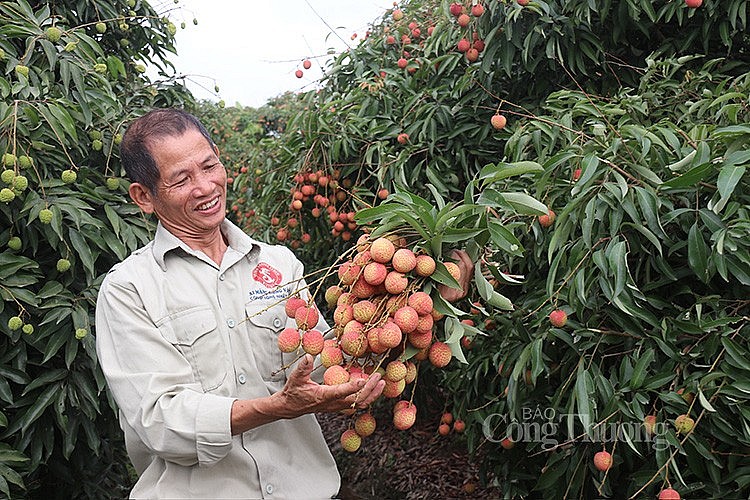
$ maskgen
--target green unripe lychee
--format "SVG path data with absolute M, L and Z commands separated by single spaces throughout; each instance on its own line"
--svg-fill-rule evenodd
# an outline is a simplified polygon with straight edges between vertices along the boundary
M 119 23 L 119 29 L 122 31 L 127 31 L 129 30 L 129 26 L 126 22 L 123 22 Z
M 96 151 L 101 151 L 103 144 L 101 140 L 95 140 L 93 141 L 92 142 L 92 149 Z
M 181 22 L 181 29 L 185 29 L 186 28 L 186 24 L 185 22 Z
M 13 179 L 13 187 L 18 191 L 24 191 L 28 186 L 28 180 L 25 176 L 21 175 L 17 176 Z
M 45 208 L 40 211 L 39 216 L 39 220 L 44 224 L 49 224 L 52 222 L 53 216 L 53 212 L 49 209 Z
M 14 154 L 10 153 L 5 153 L 3 156 L 3 162 L 4 166 L 9 167 L 14 167 L 16 162 L 16 157 Z
M 6 184 L 12 184 L 15 177 L 15 171 L 13 170 L 4 170 L 0 175 L 0 180 Z
M 27 78 L 29 74 L 29 70 L 28 66 L 22 65 L 20 64 L 15 66 L 15 70 L 18 75 L 21 75 Z
M 217 85 L 215 85 L 214 90 L 217 94 L 220 90 L 220 87 Z
M 19 165 L 22 169 L 26 169 L 31 167 L 33 165 L 33 161 L 31 157 L 23 155 L 22 155 L 18 157 L 18 161 Z
M 100 131 L 96 130 L 90 130 L 88 133 L 90 139 L 93 140 L 100 140 L 102 137 L 102 135 Z
M 75 330 L 75 335 L 76 339 L 82 339 L 87 336 L 88 333 L 86 329 L 84 328 L 79 328 Z
M 33 325 L 29 324 L 25 324 L 22 328 L 23 333 L 29 335 L 33 333 L 34 332 L 34 328 Z
M 65 272 L 70 269 L 71 265 L 70 261 L 67 259 L 62 258 L 57 261 L 56 268 L 58 272 Z
M 100 34 L 104 34 L 106 31 L 107 27 L 105 23 L 103 22 L 97 22 L 95 26 L 96 31 Z
M 220 100 L 218 103 L 218 107 L 220 108 L 224 108 L 225 106 L 225 102 L 224 100 Z
M 0 49 L 0 61 L 5 59 L 6 55 L 5 51 L 1 48 Z
M 172 22 L 168 23 L 167 28 L 168 33 L 173 36 L 175 35 L 177 30 L 176 26 L 172 23 L 170 23 Z
M 53 43 L 54 43 L 60 40 L 62 33 L 62 31 L 58 28 L 53 26 L 46 29 L 46 36 L 49 41 Z
M 120 182 L 119 178 L 111 177 L 106 179 L 106 185 L 107 189 L 111 191 L 115 191 L 119 189 Z
M 121 39 L 119 43 L 120 43 L 121 47 L 125 48 L 130 46 L 130 42 L 128 39 L 122 38 L 124 39 Z
M 12 331 L 13 331 L 17 330 L 23 326 L 23 322 L 21 318 L 17 316 L 12 316 L 8 321 L 8 328 Z
M 73 170 L 71 169 L 67 169 L 62 172 L 61 176 L 61 180 L 66 184 L 70 184 L 74 183 L 77 179 L 77 173 Z
M 102 63 L 98 63 L 94 65 L 94 71 L 101 74 L 106 73 L 107 69 L 107 65 Z
M 134 68 L 136 72 L 141 74 L 145 72 L 146 70 L 146 69 L 145 65 L 141 64 L 136 64 L 134 67 Z
M 21 240 L 18 236 L 15 236 L 10 238 L 7 244 L 7 245 L 11 250 L 16 251 L 20 250 L 22 245 L 22 241 Z
M 129 10 L 128 13 L 128 14 L 130 17 L 134 17 L 138 14 L 133 10 Z
M 10 189 L 6 188 L 4 188 L 0 190 L 0 202 L 6 203 L 10 203 L 15 197 L 16 196 L 14 192 Z
M 127 4 L 129 8 L 134 8 L 136 4 L 136 0 L 128 0 Z
M 65 45 L 64 50 L 66 52 L 73 52 L 76 48 L 77 46 L 77 42 L 69 42 Z
M 115 145 L 119 145 L 122 141 L 122 134 L 118 133 L 113 137 L 113 141 Z

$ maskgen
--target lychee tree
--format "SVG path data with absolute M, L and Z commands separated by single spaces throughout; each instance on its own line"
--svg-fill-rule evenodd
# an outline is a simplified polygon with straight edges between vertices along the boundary
M 99 497 L 121 495 L 130 482 L 126 457 L 113 403 L 108 396 L 95 356 L 92 311 L 102 274 L 150 238 L 154 225 L 126 202 L 127 182 L 122 178 L 116 152 L 126 121 L 152 107 L 190 103 L 192 98 L 181 86 L 151 81 L 143 75 L 147 62 L 165 71 L 169 69 L 168 55 L 174 52 L 174 24 L 145 1 L 39 2 L 0 2 L 0 149 L 2 177 L 0 200 L 0 362 L 0 494 L 4 497 L 36 496 Z
M 257 158 L 273 167 L 245 187 L 265 238 L 293 245 L 304 233 L 313 234 L 312 244 L 296 244 L 311 271 L 327 266 L 350 248 L 363 224 L 389 225 L 401 216 L 427 248 L 433 235 L 418 232 L 428 219 L 412 196 L 470 212 L 480 199 L 487 203 L 487 214 L 453 219 L 444 232 L 473 251 L 478 263 L 474 295 L 456 306 L 467 365 L 453 364 L 422 381 L 445 390 L 446 407 L 461 419 L 469 449 L 484 452 L 489 479 L 497 482 L 508 496 L 645 496 L 671 487 L 688 497 L 746 496 L 748 427 L 746 403 L 750 266 L 746 169 L 750 147 L 748 137 L 747 0 L 705 1 L 697 9 L 676 0 L 662 3 L 582 1 L 485 1 L 480 16 L 472 13 L 474 2 L 407 2 L 372 27 L 366 40 L 340 55 L 328 70 L 322 91 L 303 95 L 306 108 L 290 121 L 284 135 Z M 507 193 L 522 193 L 542 203 L 546 213 L 508 215 L 490 204 L 507 200 Z M 650 430 L 639 438 L 602 439 L 604 429 Z M 349 211 L 361 212 L 348 239 L 335 226 Z M 337 182 L 304 194 L 313 176 L 328 175 Z M 495 292 L 511 301 L 512 313 L 489 303 Z M 613 459 L 607 470 L 597 469 L 593 458 L 602 451 Z M 510 433 L 524 422 L 537 428 L 537 437 Z M 465 240 L 455 232 L 480 230 Z M 497 213 L 500 225 L 489 224 Z

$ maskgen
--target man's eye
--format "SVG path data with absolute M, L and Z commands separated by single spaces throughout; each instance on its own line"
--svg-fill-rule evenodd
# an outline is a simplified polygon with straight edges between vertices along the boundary
M 187 178 L 181 178 L 173 183 L 172 185 L 173 187 L 177 187 L 185 185 L 187 181 Z

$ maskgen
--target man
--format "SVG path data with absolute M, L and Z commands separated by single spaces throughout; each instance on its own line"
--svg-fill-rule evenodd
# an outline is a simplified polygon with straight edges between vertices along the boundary
M 285 298 L 304 287 L 302 265 L 287 248 L 255 242 L 225 218 L 226 172 L 218 157 L 218 151 L 200 121 L 181 110 L 155 110 L 135 121 L 125 133 L 121 147 L 122 162 L 132 182 L 128 193 L 144 213 L 155 213 L 159 221 L 154 240 L 114 267 L 102 283 L 96 309 L 97 352 L 105 375 L 120 412 L 128 453 L 140 478 L 131 493 L 132 498 L 331 498 L 339 489 L 339 474 L 313 413 L 338 411 L 355 406 L 363 408 L 380 395 L 384 384 L 379 375 L 337 386 L 318 385 L 310 379 L 314 360 L 306 355 L 288 375 L 278 369 L 286 362 L 276 345 L 276 337 L 289 321 L 284 311 Z
M 153 110 L 131 124 L 122 139 L 121 161 L 132 182 L 128 193 L 139 207 L 159 220 L 154 240 L 114 267 L 101 283 L 96 312 L 97 351 L 103 371 L 119 409 L 128 453 L 140 478 L 131 493 L 132 498 L 330 498 L 337 493 L 340 481 L 337 469 L 313 413 L 366 407 L 380 395 L 385 385 L 378 374 L 337 386 L 319 385 L 311 379 L 313 360 L 308 354 L 287 372 L 279 369 L 295 360 L 279 351 L 276 338 L 285 327 L 294 325 L 283 310 L 287 297 L 296 293 L 308 299 L 302 265 L 286 247 L 272 246 L 252 240 L 225 218 L 226 173 L 208 133 L 195 117 L 178 109 Z M 465 277 L 463 290 L 442 290 L 443 296 L 452 300 L 465 296 L 471 262 L 464 253 L 457 256 Z M 328 329 L 322 319 L 317 329 Z

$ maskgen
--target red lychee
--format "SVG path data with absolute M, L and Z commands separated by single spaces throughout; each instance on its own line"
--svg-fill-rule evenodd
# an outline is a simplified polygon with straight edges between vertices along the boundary
M 319 320 L 319 314 L 315 305 L 305 305 L 305 306 L 298 308 L 295 313 L 295 318 L 298 328 L 305 330 L 313 328 L 316 326 Z
M 379 330 L 378 341 L 384 349 L 394 348 L 400 345 L 403 338 L 403 334 L 399 327 L 393 322 L 389 320 Z
M 408 305 L 416 311 L 418 315 L 423 315 L 428 314 L 432 311 L 433 307 L 433 301 L 430 296 L 430 295 L 423 291 L 419 291 L 410 295 L 408 299 Z
M 321 332 L 317 330 L 309 330 L 303 334 L 302 339 L 302 346 L 304 351 L 314 356 L 318 354 L 323 350 L 324 344 L 324 340 L 323 336 Z
M 468 39 L 463 38 L 458 42 L 457 46 L 457 50 L 462 53 L 464 53 L 469 50 L 470 46 L 471 48 L 471 44 Z
M 462 27 L 464 27 L 468 26 L 471 20 L 469 16 L 466 14 L 462 14 L 458 16 L 457 20 L 457 24 Z
M 549 319 L 551 324 L 556 327 L 561 328 L 566 324 L 567 320 L 567 315 L 565 311 L 561 309 L 556 309 L 549 313 Z
M 367 323 L 371 321 L 377 310 L 377 306 L 372 302 L 368 300 L 363 300 L 356 303 L 353 307 L 353 311 L 354 319 L 362 323 Z
M 415 272 L 418 276 L 427 277 L 431 276 L 434 273 L 436 266 L 434 259 L 428 255 L 418 255 L 416 258 Z
M 556 218 L 556 213 L 552 209 L 548 209 L 548 214 L 539 216 L 538 220 L 540 225 L 545 228 L 550 227 L 554 222 Z
M 382 237 L 372 242 L 370 249 L 371 258 L 376 262 L 385 264 L 390 262 L 395 252 L 395 246 L 388 238 Z
M 323 380 L 326 385 L 338 385 L 343 384 L 349 381 L 350 375 L 348 371 L 344 367 L 340 365 L 332 365 L 326 369 L 323 375 Z
M 476 3 L 478 4 L 473 5 L 471 11 L 472 15 L 476 17 L 480 16 L 484 13 L 485 9 L 481 3 Z
M 429 359 L 431 363 L 435 366 L 439 368 L 445 367 L 450 362 L 452 357 L 452 353 L 450 348 L 447 344 L 438 341 L 433 343 L 429 351 Z
M 401 248 L 396 250 L 392 257 L 391 262 L 394 270 L 403 273 L 407 273 L 413 270 L 416 265 L 416 257 L 411 250 L 405 248 Z
M 408 278 L 402 273 L 392 271 L 388 273 L 384 282 L 385 288 L 390 294 L 397 295 L 403 292 L 407 288 L 408 284 Z
M 606 451 L 600 451 L 595 454 L 593 459 L 595 467 L 600 471 L 606 471 L 611 467 L 612 463 L 612 457 L 610 453 Z
M 401 378 L 401 380 L 393 382 L 394 381 L 385 380 L 385 385 L 382 393 L 384 397 L 389 398 L 393 398 L 397 397 L 402 394 L 406 384 L 405 380 Z
M 676 430 L 680 434 L 686 434 L 692 431 L 695 422 L 689 415 L 685 414 L 681 414 L 676 418 L 674 422 Z
M 444 264 L 447 270 L 455 280 L 460 282 L 461 276 L 461 271 L 457 264 L 456 264 L 452 262 L 445 262 Z
M 398 309 L 393 316 L 393 320 L 403 333 L 408 334 L 416 330 L 417 324 L 419 317 L 415 309 L 409 306 L 405 306 Z
M 299 347 L 301 339 L 300 338 L 300 332 L 295 328 L 286 328 L 278 335 L 277 342 L 279 350 L 285 353 L 290 353 L 295 351 Z
M 496 130 L 500 130 L 504 128 L 507 124 L 507 120 L 505 116 L 501 114 L 497 113 L 491 117 L 491 124 Z
M 408 335 L 408 340 L 410 344 L 414 347 L 418 349 L 425 349 L 429 347 L 432 343 L 432 332 L 422 332 L 414 331 Z
M 385 265 L 379 262 L 371 262 L 365 266 L 363 270 L 363 275 L 366 282 L 372 285 L 379 285 L 384 282 L 387 275 L 388 271 Z
M 393 424 L 396 429 L 401 430 L 406 430 L 412 427 L 416 420 L 416 412 L 417 414 L 416 406 L 412 405 L 398 411 L 394 413 L 393 420 Z
M 285 305 L 285 312 L 289 318 L 294 318 L 296 313 L 297 309 L 306 305 L 307 303 L 306 301 L 298 297 L 290 297 L 287 301 Z
M 663 490 L 659 493 L 658 500 L 680 500 L 680 493 L 670 487 Z
M 331 346 L 325 346 L 320 354 L 321 363 L 323 367 L 328 368 L 332 366 L 340 365 L 343 361 L 343 353 L 341 349 L 337 347 Z
M 338 276 L 342 284 L 346 285 L 350 285 L 354 283 L 358 277 L 361 271 L 361 267 L 354 264 L 350 262 L 345 262 L 338 268 Z
M 398 360 L 395 360 L 388 363 L 386 367 L 384 378 L 389 381 L 396 382 L 400 380 L 405 379 L 407 372 L 406 366 L 403 362 Z

